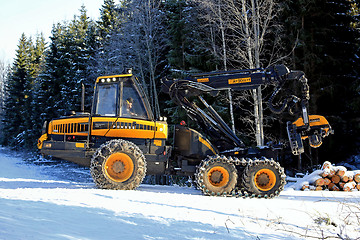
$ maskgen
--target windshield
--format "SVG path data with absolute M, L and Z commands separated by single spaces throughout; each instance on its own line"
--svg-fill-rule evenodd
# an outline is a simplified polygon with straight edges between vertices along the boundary
M 106 82 L 104 81 L 98 82 L 96 85 L 94 101 L 94 105 L 93 114 L 98 116 L 121 117 L 126 118 L 143 119 L 145 120 L 152 119 L 152 115 L 151 111 L 148 106 L 147 98 L 134 78 L 128 77 L 119 77 L 116 76 L 112 77 L 106 77 Z
M 116 84 L 111 84 L 109 85 L 98 85 L 98 89 L 97 93 L 96 104 L 95 114 L 97 115 L 106 116 L 116 116 L 117 111 L 117 105 L 118 85 Z
M 123 85 L 122 106 L 121 117 L 137 118 L 148 119 L 148 115 L 144 105 L 143 100 L 135 87 L 133 83 L 130 79 L 127 80 L 123 82 Z

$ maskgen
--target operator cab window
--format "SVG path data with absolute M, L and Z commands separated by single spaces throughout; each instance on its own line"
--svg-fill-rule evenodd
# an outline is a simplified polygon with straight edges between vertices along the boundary
M 117 101 L 118 89 L 117 85 L 112 84 L 110 85 L 99 85 L 98 88 L 98 92 L 96 102 L 96 110 L 95 114 L 97 115 L 104 116 L 116 116 L 117 111 Z
M 130 118 L 135 118 L 148 119 L 148 115 L 144 105 L 143 100 L 140 95 L 139 93 L 133 84 L 133 82 L 129 80 L 123 82 L 123 91 L 121 104 L 122 106 L 121 113 L 121 117 Z

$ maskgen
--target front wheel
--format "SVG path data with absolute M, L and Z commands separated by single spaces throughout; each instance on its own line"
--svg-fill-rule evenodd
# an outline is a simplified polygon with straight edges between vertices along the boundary
M 283 189 L 286 182 L 285 179 L 284 169 L 278 163 L 273 160 L 265 159 L 266 158 L 249 162 L 244 171 L 241 180 L 242 186 L 249 194 L 254 195 L 258 197 L 268 197 L 272 198 L 280 194 Z
M 99 147 L 99 148 L 94 154 L 91 160 L 90 172 L 95 183 L 99 188 L 106 189 L 129 190 L 137 188 L 141 183 L 146 174 L 146 166 L 145 157 L 140 149 L 134 143 L 121 139 L 116 139 L 105 143 Z

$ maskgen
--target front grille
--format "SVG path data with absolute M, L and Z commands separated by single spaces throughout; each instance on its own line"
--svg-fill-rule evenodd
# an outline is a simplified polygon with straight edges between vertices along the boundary
M 55 124 L 53 127 L 53 133 L 83 133 L 88 131 L 88 123 L 68 123 L 66 124 Z

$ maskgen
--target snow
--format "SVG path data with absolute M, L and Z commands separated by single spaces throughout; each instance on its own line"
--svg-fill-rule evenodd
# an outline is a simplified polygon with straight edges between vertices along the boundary
M 298 190 L 302 190 L 300 189 L 304 186 L 302 185 L 309 185 L 309 184 L 314 182 L 318 179 L 322 177 L 318 176 L 324 171 L 321 170 L 316 170 L 310 174 L 306 175 L 302 178 L 298 179 L 291 179 L 297 181 L 293 184 L 291 184 L 291 189 Z M 286 187 L 290 188 L 289 186 Z
M 193 188 L 175 186 L 141 185 L 137 190 L 129 191 L 102 190 L 96 188 L 90 176 L 89 169 L 61 161 L 29 160 L 4 148 L 0 148 L 0 239 L 71 239 L 222 239 L 271 239 L 340 238 L 338 237 L 353 239 L 360 237 L 360 192 L 298 191 L 294 190 L 294 183 L 288 184 L 279 197 L 272 199 L 261 199 L 218 197 L 202 196 L 199 191 Z

